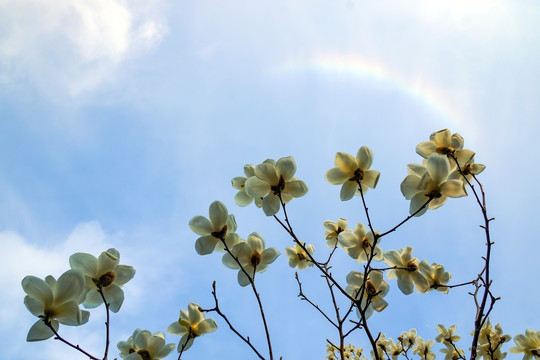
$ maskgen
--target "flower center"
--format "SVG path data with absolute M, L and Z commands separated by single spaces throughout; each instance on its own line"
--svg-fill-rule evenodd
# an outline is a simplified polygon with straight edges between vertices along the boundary
M 450 146 L 446 147 L 447 146 L 441 146 L 443 147 L 438 147 L 436 148 L 436 152 L 439 154 L 445 155 L 449 155 L 454 154 L 455 150 L 451 147 Z
M 211 235 L 216 238 L 220 239 L 224 239 L 227 232 L 227 225 L 224 225 L 222 229 L 220 231 L 212 232 Z
M 417 266 L 415 261 L 414 260 L 410 260 L 407 265 L 407 270 L 411 272 L 414 272 L 418 270 L 418 266 Z
M 299 253 L 301 252 L 297 253 L 297 254 L 299 261 L 307 260 L 306 259 L 306 258 L 303 253 Z
M 272 190 L 274 195 L 279 195 L 284 188 L 285 186 L 285 181 L 282 174 L 280 177 L 278 184 L 274 186 L 271 186 L 271 190 Z
M 144 350 L 140 350 L 136 352 L 141 356 L 143 360 L 151 360 L 151 357 L 148 351 L 143 349 Z
M 98 287 L 107 287 L 113 283 L 115 278 L 115 273 L 111 271 L 109 271 L 99 277 L 99 279 L 94 279 L 94 281 Z
M 369 248 L 370 246 L 369 240 L 366 235 L 366 237 L 363 238 L 362 243 L 362 247 L 365 249 Z
M 366 288 L 367 294 L 369 298 L 372 298 L 377 295 L 377 290 L 375 286 L 368 280 L 366 284 Z
M 257 251 L 255 250 L 251 257 L 250 262 L 254 267 L 257 267 L 258 263 L 259 265 L 261 261 L 261 254 Z
M 354 176 L 349 179 L 349 181 L 355 181 L 353 182 L 362 181 L 364 178 L 364 170 L 360 168 L 359 168 L 355 170 L 353 174 Z

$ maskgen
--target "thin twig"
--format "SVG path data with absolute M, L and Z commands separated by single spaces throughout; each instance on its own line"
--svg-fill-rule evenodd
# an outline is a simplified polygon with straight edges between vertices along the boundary
M 61 337 L 51 324 L 50 321 L 46 321 L 45 319 L 42 319 L 47 327 L 48 327 L 52 330 L 55 335 L 55 339 L 59 340 L 69 346 L 75 349 L 89 357 L 89 359 L 95 360 L 99 360 L 98 358 L 93 356 L 81 348 L 80 349 L 79 345 L 75 345 L 73 344 Z
M 219 303 L 216 292 L 216 284 L 215 281 L 212 285 L 212 294 L 214 298 L 215 303 L 215 307 L 212 309 L 202 309 L 203 312 L 215 312 L 225 320 L 231 330 L 243 341 L 250 347 L 261 360 L 265 360 L 265 359 L 250 341 L 249 337 L 245 337 L 239 333 L 219 307 Z
M 110 313 L 109 308 L 110 304 L 106 301 L 101 285 L 98 285 L 98 292 L 101 296 L 105 306 L 106 312 L 106 320 L 105 324 L 106 328 L 106 342 L 103 360 L 107 360 L 110 341 Z

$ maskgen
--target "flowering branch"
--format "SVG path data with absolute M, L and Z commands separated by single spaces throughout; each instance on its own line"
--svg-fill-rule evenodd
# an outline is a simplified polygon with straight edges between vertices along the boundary
M 247 272 L 239 260 L 238 257 L 233 254 L 230 249 L 227 245 L 225 240 L 222 236 L 220 239 L 222 242 L 227 253 L 228 252 L 238 265 L 243 273 L 246 275 L 249 280 L 252 290 L 256 298 L 257 302 L 259 306 L 259 311 L 261 315 L 266 336 L 269 354 L 270 360 L 273 360 L 273 355 L 271 342 L 270 335 L 265 315 L 262 303 L 254 282 L 254 276 L 256 268 L 255 266 L 253 274 L 248 274 Z

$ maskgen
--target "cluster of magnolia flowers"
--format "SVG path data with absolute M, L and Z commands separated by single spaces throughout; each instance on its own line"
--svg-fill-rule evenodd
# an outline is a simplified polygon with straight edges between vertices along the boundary
M 398 288 L 405 295 L 411 294 L 415 288 L 421 293 L 436 290 L 443 293 L 449 293 L 451 274 L 441 265 L 412 257 L 413 248 L 409 246 L 396 250 L 383 250 L 380 242 L 385 235 L 359 222 L 351 230 L 346 219 L 340 218 L 336 221 L 323 222 L 325 244 L 334 250 L 340 246 L 357 264 L 363 264 L 364 271 L 350 271 L 346 278 L 347 287 L 342 291 L 351 301 L 361 322 L 389 306 L 384 298 L 391 288 L 383 276 L 385 272 L 388 280 L 396 279 Z M 88 321 L 89 313 L 79 307 L 94 308 L 105 302 L 107 311 L 118 312 L 124 300 L 124 294 L 121 287 L 134 276 L 135 271 L 131 266 L 119 265 L 119 252 L 111 248 L 96 258 L 90 254 L 78 253 L 70 257 L 71 268 L 56 280 L 50 275 L 44 280 L 31 276 L 25 277 L 21 283 L 27 295 L 24 301 L 29 311 L 39 319 L 28 332 L 27 341 L 44 340 L 58 334 L 59 324 L 80 326 Z M 431 134 L 430 139 L 417 145 L 415 150 L 423 159 L 421 164 L 408 164 L 406 177 L 401 184 L 401 192 L 410 203 L 408 219 L 442 206 L 448 197 L 457 198 L 468 195 L 466 189 L 472 179 L 484 170 L 485 166 L 474 162 L 474 151 L 464 149 L 464 138 L 445 129 Z M 281 253 L 275 247 L 266 247 L 266 242 L 258 232 L 252 232 L 243 240 L 237 233 L 237 224 L 234 216 L 221 201 L 215 201 L 209 205 L 208 217 L 195 215 L 189 222 L 190 229 L 199 236 L 195 242 L 195 250 L 200 255 L 223 252 L 222 264 L 236 271 L 238 284 L 243 287 L 251 285 L 257 297 L 258 293 L 255 287 L 255 275 L 265 272 Z M 308 186 L 296 177 L 296 165 L 293 156 L 276 160 L 268 159 L 259 165 L 244 165 L 244 176 L 232 178 L 232 186 L 237 192 L 233 200 L 241 207 L 253 203 L 267 216 L 272 216 L 286 228 L 276 215 L 291 200 L 306 195 Z M 383 359 L 411 358 L 413 353 L 423 359 L 432 360 L 437 357 L 432 348 L 436 341 L 446 346 L 439 351 L 445 355 L 445 359 L 465 359 L 463 350 L 455 346 L 461 336 L 455 335 L 456 325 L 449 328 L 438 324 L 439 335 L 433 340 L 425 340 L 416 334 L 415 328 L 403 333 L 395 341 L 381 332 L 372 344 L 371 358 Z M 326 172 L 325 177 L 331 185 L 341 185 L 340 200 L 347 201 L 360 195 L 363 202 L 368 189 L 376 189 L 381 172 L 371 169 L 374 157 L 371 148 L 362 145 L 355 157 L 342 151 L 335 154 L 335 166 Z M 168 327 L 167 333 L 182 336 L 176 348 L 180 355 L 192 346 L 194 339 L 217 329 L 216 321 L 205 318 L 205 312 L 218 310 L 216 297 L 216 309 L 204 310 L 195 303 L 190 303 L 187 310 L 181 310 L 179 318 Z M 156 360 L 164 358 L 174 350 L 176 344 L 166 344 L 164 333 L 137 329 L 128 340 L 119 342 L 120 357 L 129 360 Z M 498 324 L 493 329 L 488 318 L 478 333 L 477 353 L 479 358 L 502 360 L 506 355 L 500 346 L 511 339 Z M 314 259 L 315 246 L 303 242 L 293 236 L 294 244 L 284 249 L 290 267 L 301 270 L 317 265 L 321 270 L 321 264 Z M 529 330 L 514 337 L 516 345 L 510 349 L 510 353 L 522 353 L 524 360 L 540 359 L 540 332 Z M 327 359 L 332 360 L 339 356 L 352 360 L 366 359 L 362 349 L 349 345 L 341 349 L 330 342 Z M 373 261 L 384 262 L 388 267 L 379 269 L 371 266 Z
M 22 281 L 22 287 L 26 294 L 24 304 L 33 315 L 39 318 L 30 329 L 27 336 L 29 342 L 45 340 L 55 336 L 60 339 L 59 324 L 71 326 L 79 326 L 88 322 L 90 313 L 85 310 L 81 310 L 80 305 L 87 309 L 95 308 L 105 303 L 107 311 L 118 312 L 124 301 L 122 286 L 135 276 L 135 269 L 131 266 L 119 264 L 120 254 L 116 249 L 112 248 L 101 253 L 98 258 L 86 253 L 76 253 L 70 256 L 69 261 L 71 269 L 66 271 L 57 279 L 50 275 L 43 279 L 33 276 L 26 276 Z M 165 336 L 161 331 L 153 334 L 146 330 L 137 329 L 129 339 L 118 343 L 121 358 L 129 360 L 159 360 L 170 354 L 175 349 L 175 344 L 165 344 Z M 199 305 L 190 302 L 187 310 L 181 310 L 179 319 L 170 325 L 167 330 L 171 334 L 182 336 L 178 345 L 178 352 L 189 349 L 196 337 L 215 331 L 217 326 L 213 319 L 206 319 Z M 80 346 L 73 346 L 79 350 Z
M 86 308 L 94 308 L 104 303 L 105 299 L 109 310 L 113 312 L 118 312 L 124 300 L 124 294 L 121 286 L 128 282 L 135 275 L 135 268 L 125 265 L 119 265 L 120 254 L 117 250 L 112 248 L 101 253 L 98 258 L 86 253 L 77 253 L 70 256 L 69 261 L 71 269 L 63 273 L 57 280 L 52 276 L 48 276 L 43 280 L 34 276 L 26 276 L 22 281 L 22 287 L 26 294 L 24 302 L 28 310 L 40 319 L 31 328 L 27 336 L 27 341 L 38 341 L 48 339 L 58 332 L 59 324 L 77 326 L 85 324 L 89 318 L 89 312 L 79 308 L 81 304 Z

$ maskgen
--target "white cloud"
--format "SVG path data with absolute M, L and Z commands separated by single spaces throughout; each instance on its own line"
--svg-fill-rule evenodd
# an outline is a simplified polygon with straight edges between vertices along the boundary
M 52 2 L 46 2 L 35 0 L 2 0 L 0 4 L 0 61 L 0 86 L 11 87 L 22 80 L 28 80 L 43 91 L 57 91 L 66 92 L 71 95 L 77 95 L 96 88 L 112 78 L 119 65 L 129 57 L 147 51 L 157 44 L 165 34 L 166 29 L 155 9 L 157 5 L 156 1 L 144 4 L 115 0 L 96 0 L 91 2 L 79 0 L 59 0 Z

